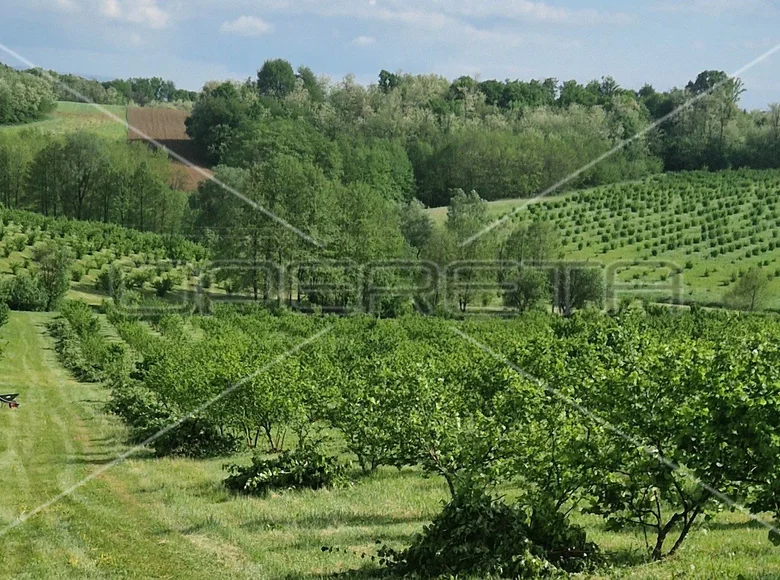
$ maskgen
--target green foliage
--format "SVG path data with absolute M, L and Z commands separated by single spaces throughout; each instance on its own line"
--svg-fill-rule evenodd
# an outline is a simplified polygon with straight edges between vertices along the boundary
M 108 380 L 115 376 L 126 374 L 129 370 L 129 362 L 125 351 L 121 345 L 109 343 L 101 333 L 99 321 L 87 305 L 76 301 L 64 301 L 61 307 L 61 315 L 47 326 L 55 341 L 55 349 L 64 365 L 73 372 L 78 379 L 89 382 L 98 382 Z
M 54 109 L 54 95 L 49 84 L 25 72 L 16 71 L 4 64 L 0 64 L 0 125 L 26 123 L 40 119 Z
M 174 288 L 175 284 L 174 279 L 170 275 L 166 274 L 165 276 L 155 279 L 152 284 L 155 289 L 157 297 L 164 297 Z
M 113 264 L 109 268 L 101 270 L 95 281 L 95 288 L 106 293 L 111 297 L 121 298 L 125 288 L 125 278 L 122 270 L 117 265 Z
M 33 249 L 33 258 L 37 264 L 37 273 L 41 287 L 47 296 L 46 310 L 53 310 L 68 290 L 70 279 L 69 272 L 72 261 L 71 253 L 67 247 L 52 241 L 49 241 Z
M 257 87 L 261 95 L 282 99 L 294 90 L 296 82 L 296 77 L 293 68 L 289 62 L 280 59 L 266 61 L 258 72 L 257 77 Z
M 159 151 L 151 151 L 144 143 L 129 143 L 101 137 L 86 130 L 80 130 L 60 136 L 31 131 L 10 137 L 0 134 L 0 200 L 7 208 L 32 209 L 48 216 L 64 216 L 78 219 L 102 221 L 152 231 L 174 233 L 181 229 L 185 203 L 184 195 L 168 186 L 174 174 L 167 157 Z
M 0 326 L 2 326 L 8 322 L 10 307 L 4 302 L 0 302 Z
M 724 303 L 728 306 L 735 309 L 751 311 L 760 310 L 766 306 L 769 298 L 769 279 L 766 273 L 759 269 L 751 269 L 742 276 L 724 296 Z
M 44 311 L 49 303 L 49 298 L 38 276 L 30 273 L 26 270 L 22 270 L 16 275 L 10 278 L 3 279 L 0 283 L 0 301 L 6 303 L 12 310 L 33 311 Z
M 250 466 L 231 465 L 226 467 L 230 474 L 223 483 L 229 489 L 243 494 L 265 496 L 272 491 L 282 490 L 319 489 L 332 487 L 344 482 L 346 477 L 346 467 L 338 458 L 324 455 L 311 445 L 306 445 L 291 452 L 285 451 L 275 458 L 265 459 L 254 456 Z
M 586 540 L 585 531 L 571 524 L 555 510 L 545 506 L 526 506 L 519 503 L 510 504 L 476 491 L 467 491 L 453 498 L 431 524 L 415 537 L 411 546 L 399 552 L 386 547 L 380 550 L 380 558 L 392 574 L 425 578 L 450 577 L 464 575 L 483 577 L 495 576 L 503 578 L 539 578 L 564 577 L 566 572 L 580 572 L 596 558 L 598 548 Z

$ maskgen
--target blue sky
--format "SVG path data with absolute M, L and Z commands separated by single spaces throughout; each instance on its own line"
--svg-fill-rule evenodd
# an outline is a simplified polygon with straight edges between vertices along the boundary
M 337 80 L 352 72 L 360 83 L 374 82 L 380 70 L 441 74 L 451 78 L 466 74 L 487 78 L 573 78 L 583 82 L 610 74 L 624 87 L 638 88 L 647 81 L 661 90 L 683 85 L 705 68 L 733 72 L 780 43 L 780 2 L 773 0 L 547 0 L 541 3 L 533 0 L 1 0 L 0 5 L 0 42 L 36 64 L 54 70 L 104 77 L 159 76 L 173 79 L 181 87 L 197 90 L 206 80 L 252 77 L 265 59 L 281 57 Z M 741 103 L 747 108 L 765 107 L 769 102 L 780 102 L 780 57 L 780 52 L 741 75 L 748 90 Z M 21 64 L 0 50 L 0 61 L 16 66 Z

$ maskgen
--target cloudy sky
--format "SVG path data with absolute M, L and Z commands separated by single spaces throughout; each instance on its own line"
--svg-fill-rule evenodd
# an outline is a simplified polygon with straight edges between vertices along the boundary
M 584 81 L 612 74 L 622 86 L 638 88 L 647 81 L 660 89 L 681 86 L 703 69 L 738 70 L 780 43 L 780 2 L 774 0 L 175 0 L 0 0 L 0 43 L 41 67 L 99 77 L 160 76 L 173 79 L 181 87 L 197 90 L 206 80 L 252 77 L 265 59 L 281 57 L 337 80 L 350 72 L 362 83 L 374 82 L 379 70 L 442 74 L 450 78 L 466 74 L 487 78 L 554 78 Z M 741 75 L 748 89 L 742 104 L 749 109 L 780 100 L 780 51 Z M 16 66 L 22 64 L 0 49 L 0 61 Z

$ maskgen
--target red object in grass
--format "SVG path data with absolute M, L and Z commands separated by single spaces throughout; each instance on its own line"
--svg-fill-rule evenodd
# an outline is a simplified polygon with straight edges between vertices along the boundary
M 19 404 L 15 402 L 10 402 L 9 404 L 9 408 L 14 409 L 18 408 L 19 406 Z

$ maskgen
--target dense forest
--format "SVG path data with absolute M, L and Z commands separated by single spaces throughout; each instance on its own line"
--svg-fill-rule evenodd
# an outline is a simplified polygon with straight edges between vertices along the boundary
M 55 108 L 55 94 L 48 82 L 33 76 L 15 70 L 0 63 L 0 125 L 7 124 L 20 124 L 39 120 Z
M 747 113 L 738 107 L 743 82 L 716 71 L 705 71 L 683 88 L 660 93 L 648 85 L 637 91 L 623 89 L 610 77 L 583 85 L 573 81 L 478 81 L 466 76 L 451 82 L 441 76 L 393 74 L 383 70 L 377 83 L 365 88 L 349 77 L 333 85 L 302 66 L 296 73 L 287 61 L 267 61 L 256 78 L 243 83 L 208 84 L 199 98 L 187 126 L 207 162 L 245 168 L 286 153 L 312 162 L 327 175 L 345 182 L 361 179 L 395 200 L 416 197 L 429 206 L 447 205 L 453 189 L 475 190 L 485 200 L 526 197 L 545 190 L 625 140 L 634 138 L 628 146 L 567 183 L 569 189 L 633 179 L 664 170 L 668 171 L 741 167 L 768 168 L 780 165 L 780 107 Z M 691 104 L 676 116 L 666 120 L 668 114 L 690 100 Z

